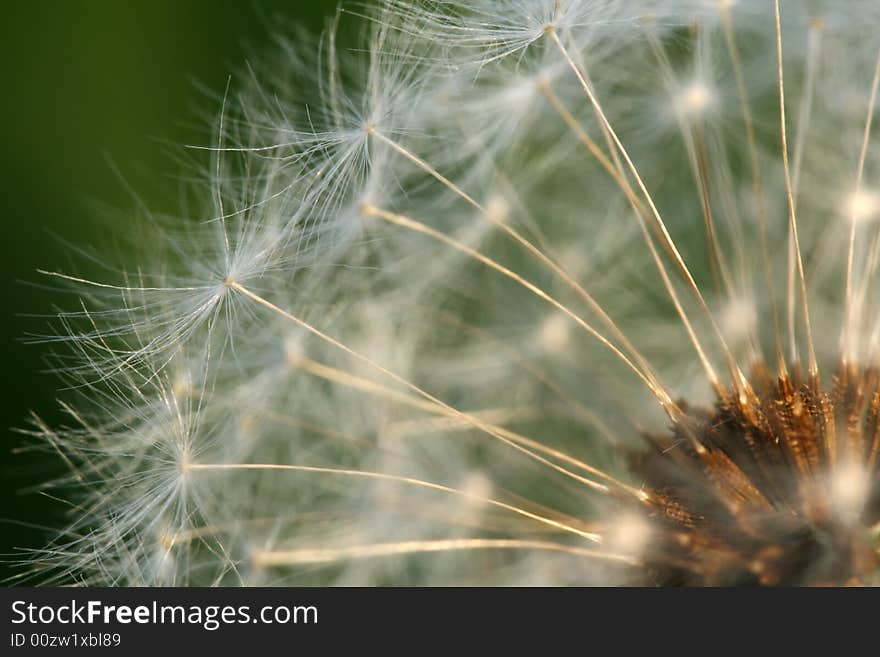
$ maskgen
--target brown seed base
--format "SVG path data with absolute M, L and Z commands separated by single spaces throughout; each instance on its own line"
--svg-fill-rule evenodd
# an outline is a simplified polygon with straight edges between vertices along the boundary
M 681 402 L 684 415 L 666 436 L 647 436 L 649 451 L 634 458 L 633 469 L 643 480 L 656 539 L 645 557 L 651 583 L 693 585 L 834 585 L 871 583 L 880 563 L 877 538 L 880 520 L 880 472 L 877 465 L 880 440 L 880 372 L 843 366 L 828 392 L 798 371 L 776 378 L 761 363 L 752 369 L 751 389 L 722 393 L 713 409 L 691 408 Z

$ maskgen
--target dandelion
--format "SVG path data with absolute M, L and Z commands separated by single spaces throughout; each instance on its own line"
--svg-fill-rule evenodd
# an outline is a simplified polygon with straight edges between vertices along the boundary
M 29 553 L 23 578 L 91 584 L 532 584 L 792 585 L 876 583 L 880 565 L 880 318 L 875 300 L 880 248 L 876 122 L 880 53 L 874 4 L 743 2 L 618 2 L 614 0 L 385 0 L 364 15 L 340 15 L 366 25 L 364 42 L 349 45 L 335 22 L 320 42 L 284 40 L 225 94 L 213 139 L 196 150 L 208 158 L 203 216 L 186 234 L 150 218 L 155 257 L 94 282 L 62 271 L 47 274 L 76 286 L 83 302 L 61 316 L 59 370 L 83 400 L 63 402 L 72 426 L 56 428 L 35 420 L 30 435 L 65 458 L 71 476 L 46 485 L 68 492 L 71 520 L 47 548 Z

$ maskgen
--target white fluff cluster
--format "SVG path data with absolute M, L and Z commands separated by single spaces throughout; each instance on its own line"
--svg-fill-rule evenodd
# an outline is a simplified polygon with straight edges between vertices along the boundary
M 620 499 L 639 500 L 641 482 L 628 474 L 628 459 L 645 431 L 664 432 L 679 399 L 703 404 L 757 360 L 799 362 L 829 378 L 837 358 L 880 366 L 876 276 L 880 243 L 880 155 L 875 120 L 880 14 L 876 1 L 783 2 L 780 15 L 787 158 L 782 155 L 774 3 L 748 0 L 382 0 L 364 16 L 344 13 L 318 42 L 301 35 L 279 38 L 226 92 L 212 141 L 199 147 L 207 162 L 190 216 L 168 221 L 145 214 L 137 238 L 143 256 L 95 282 L 57 271 L 48 275 L 73 283 L 82 301 L 61 316 L 59 368 L 68 383 L 66 427 L 34 426 L 34 436 L 70 463 L 70 477 L 50 484 L 70 500 L 70 523 L 47 548 L 33 553 L 27 575 L 41 582 L 116 585 L 404 584 L 592 584 L 644 582 L 638 563 L 653 541 L 641 516 L 621 511 Z M 348 23 L 360 23 L 364 37 L 356 41 Z

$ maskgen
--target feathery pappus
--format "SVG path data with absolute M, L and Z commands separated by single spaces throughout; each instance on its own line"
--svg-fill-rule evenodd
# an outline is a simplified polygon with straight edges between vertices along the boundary
M 283 28 L 221 97 L 212 135 L 191 151 L 203 158 L 196 209 L 171 220 L 139 207 L 138 262 L 129 253 L 100 280 L 70 272 L 43 272 L 78 296 L 74 308 L 57 316 L 58 370 L 66 385 L 64 428 L 34 420 L 30 439 L 63 456 L 71 474 L 46 484 L 70 499 L 70 521 L 46 547 L 27 554 L 22 581 L 116 585 L 524 585 L 872 585 L 880 575 L 880 143 L 876 128 L 880 66 L 880 4 L 866 0 L 790 2 L 775 0 L 381 0 L 341 12 L 319 39 Z

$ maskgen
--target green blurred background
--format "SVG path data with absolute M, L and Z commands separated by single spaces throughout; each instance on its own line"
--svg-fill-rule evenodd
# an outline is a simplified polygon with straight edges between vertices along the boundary
M 0 104 L 3 157 L 0 184 L 2 231 L 2 270 L 3 440 L 0 450 L 0 554 L 13 555 L 15 548 L 41 546 L 49 534 L 29 524 L 56 526 L 63 521 L 61 505 L 41 495 L 24 491 L 60 471 L 57 462 L 43 454 L 13 454 L 22 439 L 12 428 L 25 426 L 27 414 L 34 409 L 50 424 L 58 424 L 56 379 L 43 373 L 46 347 L 22 344 L 26 332 L 46 332 L 46 321 L 24 315 L 50 312 L 59 295 L 27 284 L 44 283 L 36 268 L 64 269 L 69 260 L 65 245 L 50 233 L 83 247 L 98 242 L 107 223 L 96 220 L 95 201 L 124 210 L 133 204 L 113 166 L 117 167 L 149 206 L 167 210 L 179 186 L 175 160 L 166 144 L 205 143 L 206 116 L 217 109 L 199 86 L 221 94 L 228 76 L 240 70 L 248 49 L 258 49 L 272 32 L 273 18 L 279 16 L 317 32 L 335 9 L 337 0 L 271 0 L 224 2 L 216 0 L 15 0 L 4 4 L 0 62 L 2 77 Z M 12 571 L 7 563 L 1 563 L 0 580 Z M 149 176 L 149 186 L 137 184 Z

